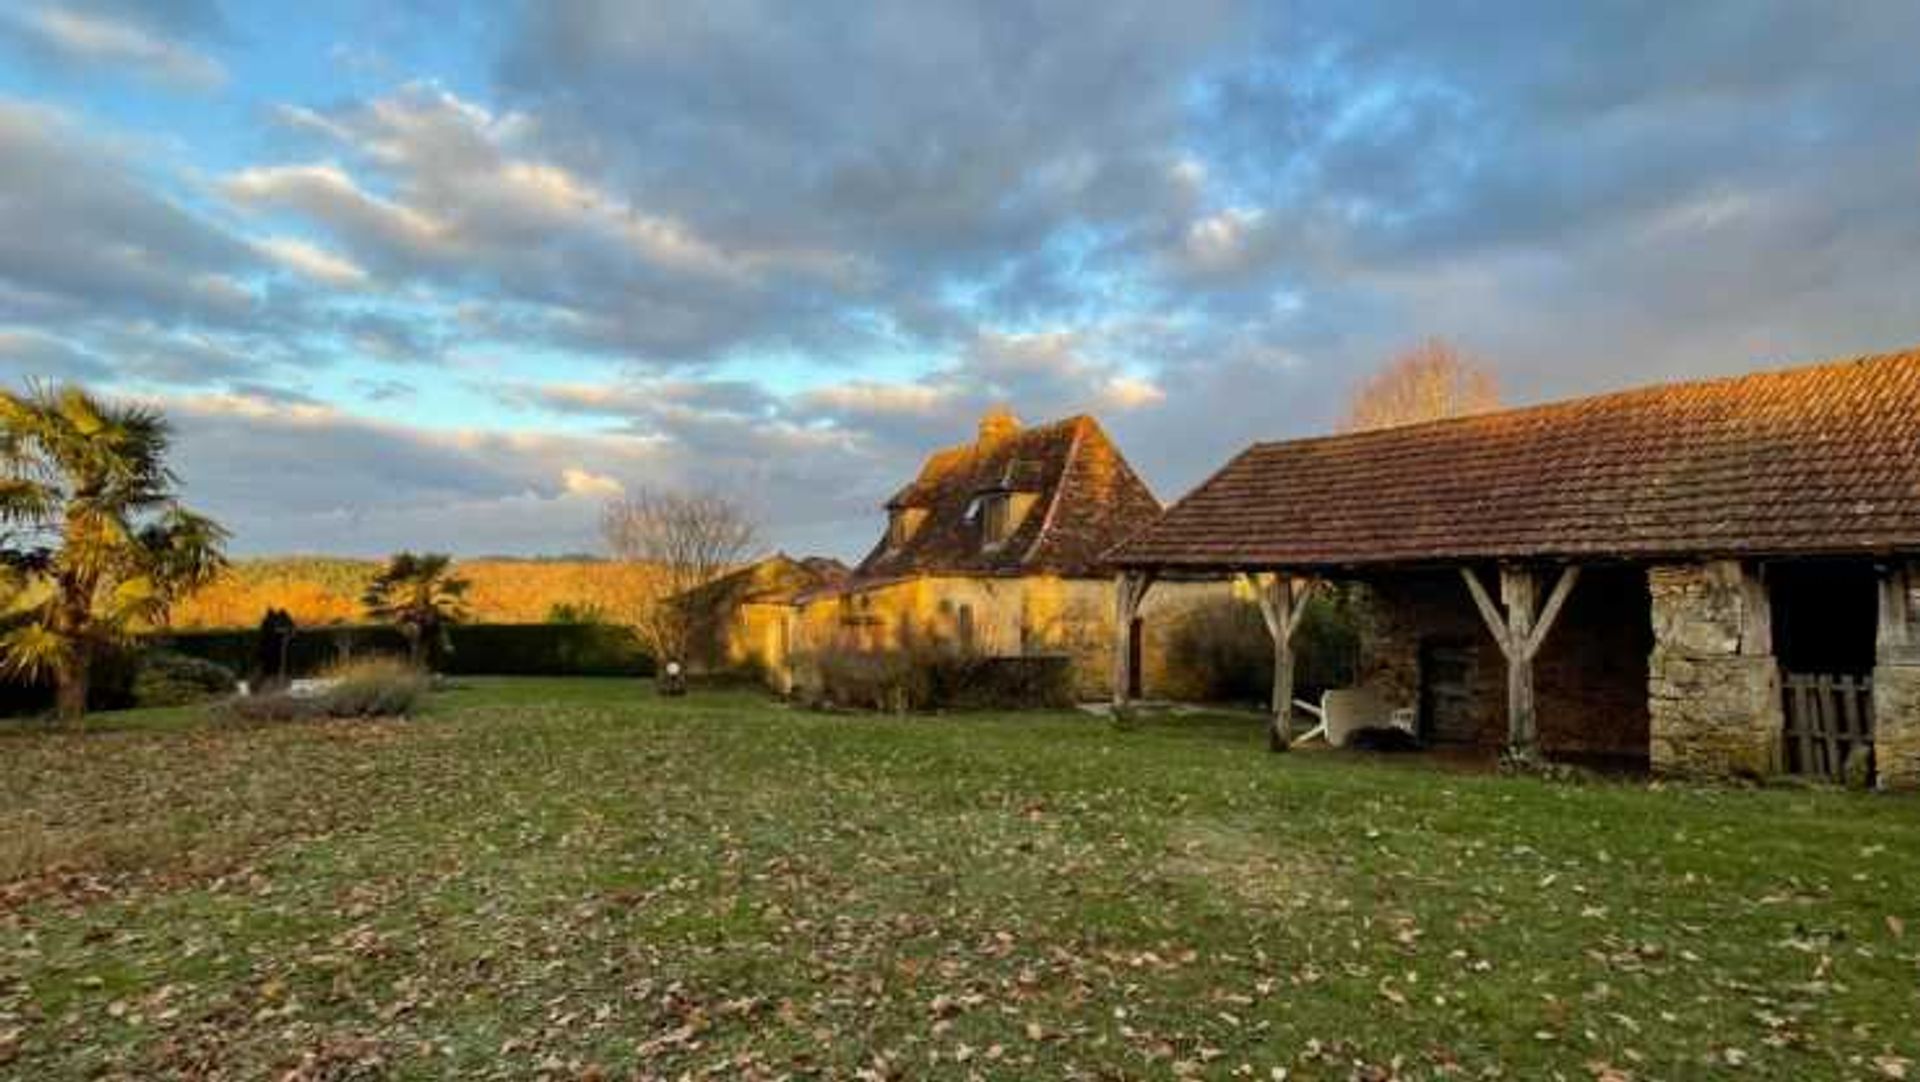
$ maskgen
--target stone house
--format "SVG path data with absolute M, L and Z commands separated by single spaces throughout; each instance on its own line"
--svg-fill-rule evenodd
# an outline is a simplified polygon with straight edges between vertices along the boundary
M 1883 788 L 1920 787 L 1920 350 L 1721 380 L 1669 385 L 1393 429 L 1252 446 L 1113 554 L 1122 601 L 1136 605 L 1159 574 L 1249 575 L 1276 632 L 1275 743 L 1291 738 L 1291 624 L 1303 593 L 1331 580 L 1353 584 L 1366 602 L 1360 682 L 1385 711 L 1406 711 L 1427 741 L 1505 748 L 1518 756 L 1618 759 L 1680 774 L 1875 777 Z
M 1028 428 L 1003 409 L 982 418 L 974 441 L 933 452 L 912 479 L 886 502 L 887 522 L 881 536 L 846 580 L 801 597 L 794 638 L 808 650 L 899 650 L 934 641 L 991 656 L 1067 655 L 1073 659 L 1076 693 L 1103 698 L 1111 689 L 1111 657 L 1117 641 L 1136 659 L 1133 693 L 1160 697 L 1179 693 L 1178 677 L 1166 663 L 1166 634 L 1181 606 L 1225 594 L 1217 583 L 1174 584 L 1161 594 L 1152 610 L 1116 635 L 1114 580 L 1100 556 L 1159 515 L 1162 506 L 1095 419 L 1083 415 Z
M 776 691 L 788 691 L 792 632 L 800 596 L 835 585 L 846 578 L 850 570 L 841 561 L 823 557 L 794 558 L 779 552 L 669 600 L 690 613 L 688 664 L 694 672 L 746 671 L 761 674 Z

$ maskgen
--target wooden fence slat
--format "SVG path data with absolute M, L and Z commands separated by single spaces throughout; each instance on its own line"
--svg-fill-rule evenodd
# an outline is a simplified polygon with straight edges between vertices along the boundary
M 1790 725 L 1796 738 L 1797 760 L 1794 764 L 1794 772 L 1802 774 L 1810 773 L 1814 770 L 1812 736 L 1811 699 L 1806 677 L 1794 676 L 1789 679 L 1790 694 L 1789 699 Z
M 1818 698 L 1820 702 L 1821 725 L 1824 736 L 1825 759 L 1823 772 L 1828 778 L 1837 779 L 1842 776 L 1844 764 L 1843 755 L 1838 732 L 1838 711 L 1835 696 L 1835 685 L 1832 676 L 1821 674 L 1818 679 Z

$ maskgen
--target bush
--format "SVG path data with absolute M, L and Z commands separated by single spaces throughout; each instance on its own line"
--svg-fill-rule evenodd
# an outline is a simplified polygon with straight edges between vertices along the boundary
M 890 650 L 826 649 L 800 660 L 800 667 L 813 673 L 817 686 L 809 689 L 809 697 L 828 704 L 900 713 L 936 709 L 1034 709 L 1072 706 L 1073 698 L 1073 668 L 1070 656 L 989 657 L 953 647 L 930 645 Z
M 337 682 L 318 697 L 324 716 L 337 718 L 370 717 L 405 717 L 413 713 L 430 688 L 431 679 L 428 674 L 397 659 L 375 659 L 350 663 L 329 672 L 324 678 Z
M 186 705 L 227 695 L 235 690 L 237 679 L 233 671 L 217 663 L 168 651 L 150 651 L 141 658 L 132 686 L 133 700 L 140 707 L 162 707 Z
M 1194 607 L 1181 615 L 1168 640 L 1167 667 L 1181 678 L 1183 696 L 1211 702 L 1268 702 L 1272 693 L 1273 645 L 1256 601 L 1220 597 Z M 1297 696 L 1310 701 L 1326 690 L 1351 686 L 1357 666 L 1358 634 L 1345 592 L 1322 589 L 1313 595 L 1294 638 Z
M 344 663 L 321 677 L 332 684 L 316 694 L 297 695 L 287 691 L 231 699 L 223 708 L 223 715 L 235 720 L 255 722 L 281 722 L 332 718 L 338 719 L 406 717 L 414 713 L 431 688 L 431 677 L 426 673 L 396 658 L 376 658 Z

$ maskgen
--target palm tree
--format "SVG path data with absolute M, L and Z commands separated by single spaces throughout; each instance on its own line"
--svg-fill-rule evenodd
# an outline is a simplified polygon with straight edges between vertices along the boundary
M 54 680 L 58 717 L 73 728 L 83 725 L 93 665 L 102 652 L 163 621 L 173 601 L 213 580 L 225 566 L 223 547 L 228 533 L 212 520 L 182 507 L 175 495 L 176 479 L 166 465 L 172 430 L 160 413 L 144 406 L 106 403 L 76 386 L 35 385 L 22 395 L 0 390 L 0 673 L 17 678 Z
M 410 659 L 415 666 L 424 666 L 429 646 L 447 648 L 447 628 L 465 618 L 464 597 L 470 583 L 451 574 L 452 558 L 445 554 L 417 554 L 402 552 L 392 557 L 385 569 L 372 580 L 362 599 L 371 618 L 394 624 L 407 639 Z

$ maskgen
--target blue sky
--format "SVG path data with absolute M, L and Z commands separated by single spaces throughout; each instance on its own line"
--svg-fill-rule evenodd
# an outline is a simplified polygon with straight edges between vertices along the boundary
M 1325 430 L 1358 380 L 1404 346 L 1442 335 L 1493 367 L 1514 402 L 1920 343 L 1920 79 L 1909 57 L 1920 15 L 1913 3 L 1381 3 L 933 2 L 908 5 L 636 2 L 247 4 L 217 0 L 16 0 L 0 9 L 0 380 L 73 379 L 159 402 L 178 420 L 188 497 L 232 525 L 240 552 L 550 552 L 592 549 L 599 505 L 646 485 L 725 489 L 752 505 L 784 548 L 855 556 L 878 531 L 877 506 L 931 446 L 964 438 L 982 409 L 1005 401 L 1030 420 L 1093 411 L 1164 499 L 1174 497 L 1247 442 Z

